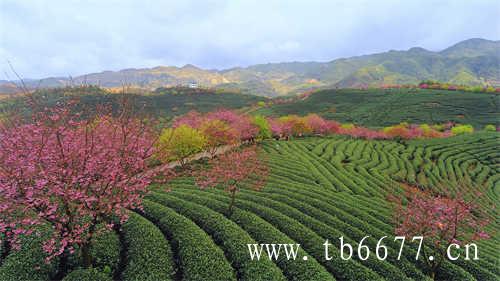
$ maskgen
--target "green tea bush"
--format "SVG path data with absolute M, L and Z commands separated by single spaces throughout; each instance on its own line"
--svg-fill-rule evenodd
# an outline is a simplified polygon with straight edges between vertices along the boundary
M 282 212 L 281 213 L 288 215 L 299 220 L 304 224 L 309 226 L 314 232 L 326 237 L 339 237 L 344 236 L 344 240 L 355 248 L 358 248 L 358 241 L 368 234 L 341 221 L 335 217 L 314 207 L 314 204 L 306 204 L 308 196 L 297 196 L 298 200 L 294 200 L 287 196 L 279 195 L 263 195 L 277 201 L 283 201 L 284 204 L 276 202 L 271 202 L 263 198 L 254 199 L 257 201 L 263 201 L 264 204 Z M 405 273 L 414 278 L 420 279 L 424 277 L 417 269 L 404 258 L 401 260 L 395 260 L 395 250 L 388 246 L 389 253 L 387 261 L 382 261 L 375 259 L 369 259 L 361 263 L 378 273 L 390 280 L 402 280 L 406 279 Z M 364 245 L 368 245 L 371 249 L 375 249 L 378 240 L 372 237 L 365 240 Z M 347 261 L 341 261 L 337 255 L 338 261 L 333 262 L 343 273 L 342 265 Z M 339 250 L 332 247 L 331 252 Z M 288 207 L 293 205 L 296 209 Z M 248 197 L 240 196 L 242 199 Z M 356 258 L 356 252 L 353 257 Z M 405 270 L 403 273 L 400 269 Z M 397 266 L 401 269 L 396 268 Z
M 144 215 L 153 222 L 166 234 L 171 237 L 175 249 L 177 249 L 179 260 L 179 266 L 182 270 L 182 276 L 184 280 L 203 281 L 236 280 L 236 275 L 231 266 L 226 259 L 221 249 L 217 247 L 207 234 L 187 218 L 176 213 L 171 209 L 150 201 L 144 200 Z
M 248 280 L 257 281 L 286 280 L 279 269 L 269 259 L 264 259 L 252 261 L 247 251 L 247 244 L 255 244 L 256 242 L 243 230 L 233 222 L 227 219 L 222 215 L 206 207 L 164 194 L 155 193 L 147 197 L 163 205 L 167 205 L 194 221 L 199 226 L 212 236 L 215 242 L 217 242 L 226 253 L 226 255 L 238 271 L 238 280 Z
M 132 213 L 129 219 L 122 227 L 125 244 L 127 251 L 126 265 L 122 275 L 123 280 L 171 280 L 174 273 L 174 264 L 171 250 L 167 240 L 158 228 L 150 222 L 138 214 Z
M 329 262 L 335 265 L 336 275 L 339 279 L 348 280 L 353 278 L 357 280 L 364 277 L 372 275 L 374 276 L 373 272 L 366 268 L 367 267 L 383 276 L 391 276 L 387 279 L 398 280 L 403 280 L 407 279 L 404 273 L 389 263 L 375 259 L 369 259 L 360 263 L 354 260 L 345 261 L 340 258 L 339 250 L 333 246 L 329 248 L 333 259 Z M 255 200 L 255 202 L 260 202 L 288 217 L 296 220 L 323 237 L 323 242 L 325 237 L 339 237 L 344 236 L 345 241 L 350 244 L 355 248 L 358 246 L 357 242 L 350 238 L 347 233 L 351 234 L 352 229 L 348 232 L 343 233 L 317 220 L 315 216 L 308 216 L 297 209 L 292 208 L 285 204 L 267 199 L 263 198 L 252 198 L 252 196 L 242 194 L 239 199 L 244 199 Z M 373 238 L 366 240 L 366 245 L 374 247 L 377 241 Z M 283 198 L 280 196 L 273 196 L 273 199 Z M 280 215 L 276 215 L 277 219 L 283 220 Z M 399 261 L 399 263 L 404 263 L 404 261 Z M 356 258 L 356 252 L 353 257 Z M 365 276 L 359 274 L 364 273 Z
M 280 243 L 295 244 L 296 242 L 292 240 L 263 219 L 251 213 L 236 208 L 230 218 L 241 227 L 259 243 L 270 243 L 270 241 L 280 241 Z M 288 260 L 281 254 L 276 263 L 288 280 L 293 280 L 297 281 L 304 280 L 316 280 L 320 281 L 325 280 L 335 280 L 312 256 L 306 261 L 300 260 Z M 227 208 L 227 204 L 210 198 L 195 195 L 191 192 L 179 192 L 173 191 L 172 195 L 204 205 L 218 212 L 225 212 Z M 309 255 L 300 247 L 298 254 L 299 257 Z
M 108 266 L 112 273 L 116 270 L 120 261 L 120 251 L 121 247 L 119 237 L 117 233 L 113 231 L 107 231 L 96 236 L 91 248 L 91 254 L 94 260 L 94 267 L 104 270 Z
M 42 248 L 43 241 L 44 241 L 50 237 L 49 227 L 46 225 L 42 225 L 35 230 L 42 235 L 38 236 L 35 234 L 27 236 L 22 238 L 22 248 L 18 251 L 11 251 L 9 255 L 4 259 L 0 269 L 0 280 L 47 280 L 50 276 L 55 274 L 57 263 L 57 259 L 51 261 L 49 264 L 45 263 L 45 259 L 47 255 Z
M 272 137 L 272 133 L 268 122 L 267 119 L 260 115 L 258 115 L 254 117 L 253 122 L 258 128 L 259 130 L 257 137 L 259 140 L 268 139 Z
M 78 269 L 71 272 L 63 278 L 63 281 L 112 281 L 112 278 L 107 274 L 102 272 L 97 269 L 93 268 L 89 268 L 91 269 Z

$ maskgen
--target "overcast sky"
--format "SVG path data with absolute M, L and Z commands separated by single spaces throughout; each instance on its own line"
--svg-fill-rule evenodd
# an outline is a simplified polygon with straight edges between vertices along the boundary
M 477 37 L 495 40 L 500 39 L 500 0 L 442 0 L 356 1 L 352 0 L 262 1 L 191 1 L 103 0 L 87 1 L 53 0 L 40 1 L 0 0 L 0 79 L 14 78 L 7 65 L 8 60 L 23 77 L 31 78 L 76 75 L 97 71 L 170 65 L 180 66 L 189 63 L 206 68 L 226 68 L 260 63 L 290 61 L 327 61 L 337 58 L 386 51 L 391 49 L 398 50 L 419 46 L 431 50 L 440 50 L 462 40 Z

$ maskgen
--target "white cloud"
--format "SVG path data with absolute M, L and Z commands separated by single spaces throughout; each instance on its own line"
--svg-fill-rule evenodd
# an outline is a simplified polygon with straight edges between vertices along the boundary
M 0 0 L 0 64 L 2 73 L 8 70 L 5 60 L 10 60 L 23 76 L 37 78 L 48 76 L 65 76 L 105 70 L 114 70 L 131 67 L 149 67 L 157 65 L 181 65 L 190 63 L 209 68 L 224 68 L 239 65 L 283 61 L 308 60 L 329 60 L 343 56 L 350 56 L 394 49 L 406 49 L 416 45 L 437 51 L 466 38 L 479 37 L 498 40 L 500 36 L 499 26 L 500 6 L 497 0 L 461 1 L 446 0 L 406 1 L 352 1 L 331 1 L 327 0 L 299 1 L 143 1 L 124 0 L 100 1 L 36 0 L 28 1 Z

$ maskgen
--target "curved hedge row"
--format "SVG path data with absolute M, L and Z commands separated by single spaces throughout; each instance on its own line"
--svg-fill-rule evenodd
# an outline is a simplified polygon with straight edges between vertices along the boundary
M 328 225 L 331 221 L 338 219 L 310 205 L 304 203 L 306 198 L 303 196 L 301 201 L 291 199 L 290 197 L 279 195 L 260 194 L 251 193 L 250 197 L 242 194 L 241 198 L 251 200 L 255 202 L 266 202 L 266 206 L 270 206 L 277 210 L 281 210 L 281 212 L 297 219 L 300 219 L 314 231 L 324 237 L 339 237 L 343 236 L 345 241 L 350 244 L 355 248 L 358 247 L 358 242 L 366 235 L 370 235 L 370 233 L 365 233 L 355 228 L 343 224 L 344 227 L 332 227 Z M 385 262 L 377 259 L 369 259 L 365 261 L 360 261 L 369 268 L 390 280 L 403 280 L 407 278 L 406 273 L 409 277 L 421 279 L 425 277 L 416 269 L 414 265 L 410 263 L 404 258 L 400 261 L 393 259 L 398 251 L 388 247 L 388 258 Z M 364 244 L 369 246 L 374 249 L 378 241 L 372 236 L 365 240 Z M 281 202 L 281 203 L 270 202 L 266 197 Z M 358 258 L 356 253 L 354 253 L 354 258 Z M 402 271 L 396 267 L 398 266 L 405 271 Z M 303 214 L 310 215 L 306 218 Z M 292 210 L 289 206 L 296 208 Z
M 492 192 L 497 181 L 498 171 L 492 172 L 488 165 L 495 165 L 496 162 L 491 159 L 483 160 L 486 154 L 490 154 L 498 149 L 498 141 L 493 138 L 487 138 L 484 146 L 479 144 L 476 139 L 465 142 L 452 143 L 448 140 L 442 140 L 446 144 L 439 143 L 431 145 L 415 145 L 404 146 L 388 142 L 381 142 L 365 145 L 365 141 L 355 140 L 359 145 L 352 144 L 352 140 L 346 141 L 335 149 L 330 149 L 328 145 L 323 142 L 318 142 L 319 150 L 309 144 L 300 146 L 299 150 L 306 152 L 308 150 L 315 152 L 306 156 L 291 150 L 279 157 L 273 158 L 273 161 L 287 163 L 289 158 L 296 160 L 306 158 L 308 162 L 313 154 L 324 159 L 334 159 L 335 156 L 323 154 L 339 154 L 341 159 L 349 159 L 350 162 L 341 166 L 333 166 L 329 163 L 315 162 L 331 171 L 335 177 L 343 178 L 337 175 L 334 169 L 340 170 L 336 172 L 343 175 L 350 175 L 354 178 L 360 178 L 360 173 L 364 170 L 370 174 L 361 174 L 366 178 L 373 177 L 381 181 L 376 184 L 380 186 L 398 167 L 406 170 L 399 179 L 410 178 L 413 170 L 417 170 L 417 177 L 424 186 L 434 187 L 438 183 L 448 179 L 464 181 L 472 175 L 473 179 L 480 183 L 487 181 L 488 191 L 491 200 L 498 200 L 498 196 Z M 353 197 L 345 193 L 336 193 L 326 189 L 317 189 L 312 186 L 302 186 L 284 176 L 290 173 L 282 164 L 278 169 L 273 170 L 268 187 L 264 193 L 275 192 L 281 193 L 289 188 L 292 193 L 284 194 L 284 198 L 291 198 L 298 193 L 307 194 L 308 197 L 316 197 L 320 203 L 332 194 L 330 203 L 334 203 L 340 194 L 344 199 Z M 352 218 L 346 217 L 349 222 L 355 222 L 357 218 L 365 218 L 366 214 L 378 220 L 378 225 L 383 232 L 392 231 L 390 226 L 389 213 L 382 208 L 378 211 L 374 211 L 377 207 L 371 205 L 372 198 L 367 202 L 367 207 L 338 203 L 339 208 L 346 210 L 353 214 Z M 446 268 L 456 274 L 461 272 L 464 279 L 469 278 L 463 269 L 465 269 L 479 279 L 490 278 L 498 273 L 490 263 L 490 254 L 488 243 L 480 243 L 485 245 L 483 249 L 485 260 L 480 263 L 483 268 L 478 267 L 475 263 L 456 262 L 463 270 L 449 263 Z M 345 168 L 352 163 L 359 165 L 345 173 Z M 344 180 L 350 190 L 352 184 Z M 478 171 L 484 171 L 481 176 L 477 177 Z M 438 171 L 434 167 L 444 167 Z M 304 198 L 296 198 L 303 203 Z M 363 186 L 371 188 L 374 184 Z M 431 161 L 436 161 L 437 165 L 433 165 Z M 265 194 L 261 195 L 265 198 L 270 195 Z M 367 147 L 372 151 L 366 153 Z M 384 212 L 388 216 L 381 216 Z M 469 171 L 476 170 L 475 174 Z M 290 205 L 289 201 L 283 203 Z M 370 220 L 370 226 L 374 223 Z
M 240 210 L 239 208 L 236 208 L 230 218 L 247 232 L 254 239 L 259 243 L 273 243 L 296 244 L 296 242 L 278 230 L 272 225 L 252 213 Z M 293 261 L 287 259 L 281 254 L 276 263 L 288 280 L 296 281 L 307 280 L 335 280 L 317 261 L 300 247 L 297 257 L 310 256 L 306 262 L 301 259 Z M 180 193 L 182 192 L 172 191 L 172 195 L 206 206 L 220 213 L 225 213 L 227 210 L 227 204 L 204 196 L 203 197 L 193 192 Z
M 301 245 L 302 248 L 309 253 L 338 279 L 343 280 L 374 280 L 382 278 L 374 272 L 360 264 L 352 260 L 344 261 L 334 251 L 333 260 L 327 262 L 324 258 L 324 251 L 323 244 L 326 239 L 320 236 L 298 221 L 266 207 L 237 199 L 236 207 L 250 211 L 258 215 L 277 228 Z M 205 196 L 218 200 L 222 202 L 228 203 L 227 196 L 212 194 L 206 194 Z
M 131 213 L 127 222 L 123 224 L 122 228 L 126 250 L 126 265 L 121 277 L 124 280 L 171 280 L 175 272 L 172 252 L 168 243 L 164 236 L 158 228 L 148 220 L 137 214 Z
M 318 207 L 327 212 L 331 215 L 335 215 L 338 219 L 329 218 L 324 221 L 337 229 L 342 230 L 354 237 L 358 242 L 364 235 L 371 235 L 375 237 L 380 237 L 392 233 L 392 228 L 385 224 L 377 220 L 372 219 L 368 214 L 360 213 L 357 215 L 363 218 L 362 220 L 345 211 L 349 209 L 346 204 L 334 199 L 326 201 L 330 196 L 324 194 L 320 195 L 307 192 L 307 196 L 301 196 L 300 193 L 306 193 L 305 189 L 295 189 L 291 192 L 286 191 L 290 186 L 284 188 L 266 189 L 266 193 L 274 193 L 283 194 L 290 198 L 294 198 L 301 202 L 309 203 L 312 206 Z M 415 259 L 416 251 L 409 247 L 403 254 L 410 260 Z M 403 261 L 397 261 L 393 260 L 393 263 L 398 265 L 406 271 L 410 269 L 409 274 L 413 275 L 414 271 L 407 267 Z M 471 276 L 459 268 L 454 270 L 456 276 L 461 276 L 465 279 Z M 399 245 L 388 239 L 385 244 L 396 249 Z M 308 208 L 302 205 L 300 210 L 308 214 Z M 321 218 L 317 212 L 310 214 L 317 218 Z M 343 204 L 339 209 L 334 206 L 339 204 Z M 294 205 L 289 199 L 287 203 Z M 448 266 L 453 268 L 453 265 Z M 368 239 L 368 242 L 372 239 Z
M 281 271 L 272 262 L 267 259 L 255 260 L 252 261 L 247 251 L 247 244 L 255 244 L 256 242 L 246 232 L 233 222 L 227 219 L 222 215 L 206 207 L 192 203 L 188 201 L 173 197 L 167 194 L 152 193 L 146 197 L 151 200 L 174 209 L 174 210 L 190 219 L 212 236 L 215 242 L 225 251 L 226 255 L 236 269 L 238 274 L 237 279 L 240 280 L 268 281 L 275 280 L 286 280 Z
M 178 255 L 178 266 L 182 273 L 182 279 L 192 281 L 201 281 L 236 280 L 236 275 L 232 267 L 226 259 L 222 250 L 214 244 L 208 235 L 189 219 L 178 214 L 171 209 L 157 203 L 146 200 L 144 202 L 144 215 L 153 222 L 172 240 L 173 246 Z

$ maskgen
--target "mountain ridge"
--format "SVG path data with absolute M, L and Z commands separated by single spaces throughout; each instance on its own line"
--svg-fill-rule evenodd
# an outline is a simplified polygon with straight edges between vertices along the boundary
M 379 86 L 385 84 L 414 84 L 426 79 L 430 79 L 457 84 L 474 85 L 500 85 L 500 41 L 472 38 L 457 43 L 440 51 L 431 51 L 421 47 L 413 47 L 407 50 L 391 50 L 386 52 L 335 59 L 327 62 L 289 62 L 257 64 L 244 67 L 236 67 L 218 70 L 214 69 L 204 69 L 188 63 L 182 67 L 172 66 L 158 66 L 150 68 L 129 68 L 117 71 L 104 71 L 77 76 L 73 78 L 59 77 L 51 77 L 39 80 L 26 79 L 25 82 L 29 88 L 60 87 L 73 84 L 91 84 L 111 88 L 126 85 L 149 89 L 190 84 L 194 84 L 204 87 L 229 89 L 246 93 L 267 96 L 275 96 L 306 91 L 312 89 L 330 87 L 352 87 Z M 14 89 L 12 82 L 0 81 L 0 92 Z

